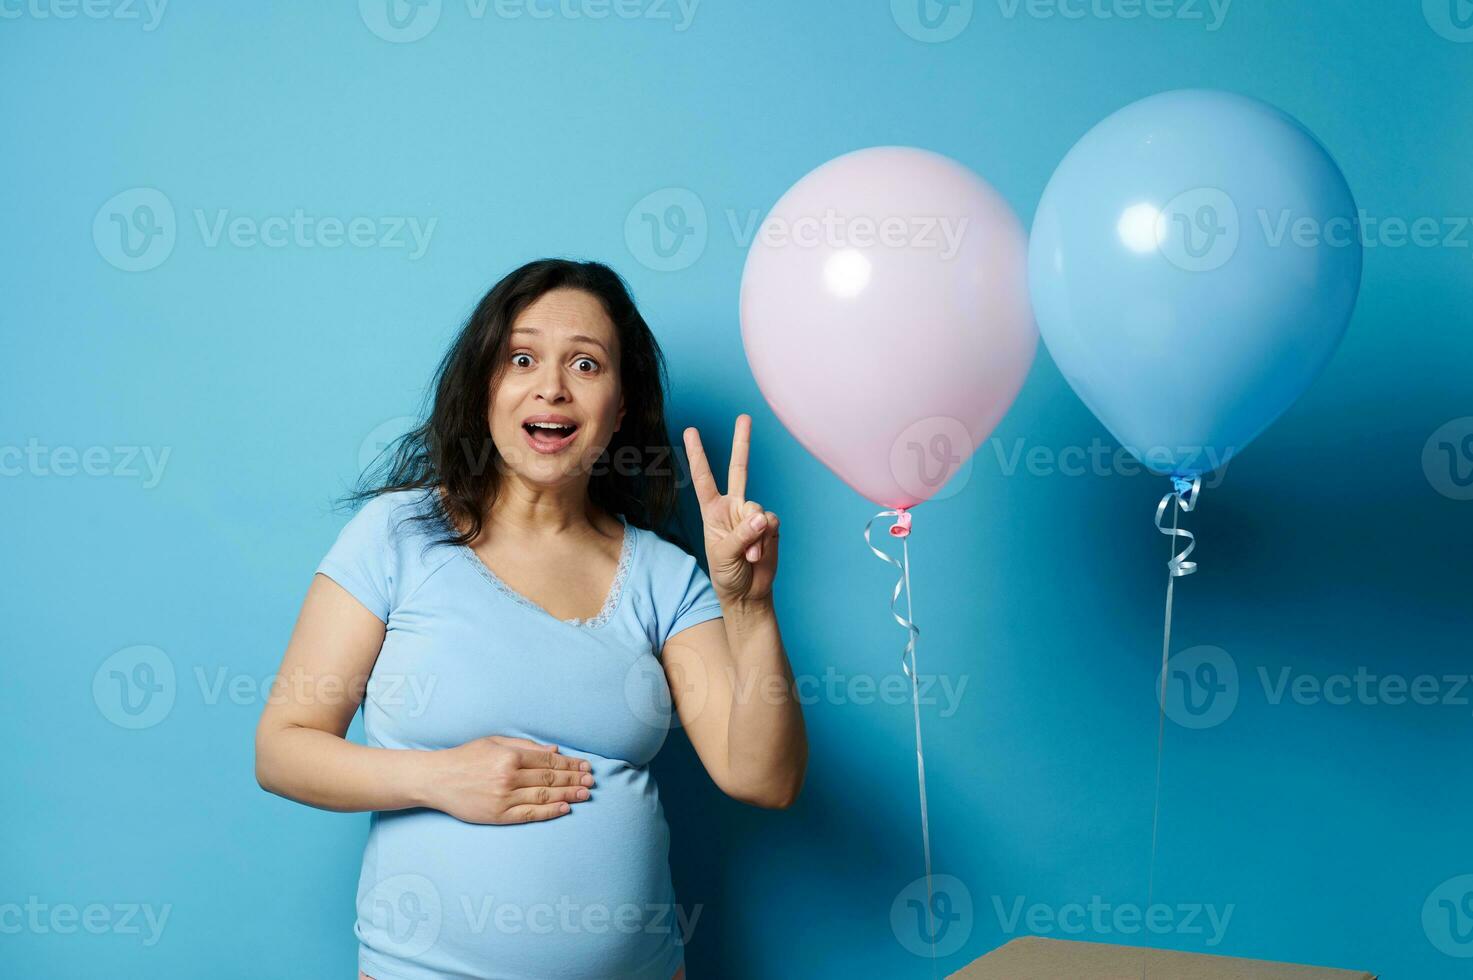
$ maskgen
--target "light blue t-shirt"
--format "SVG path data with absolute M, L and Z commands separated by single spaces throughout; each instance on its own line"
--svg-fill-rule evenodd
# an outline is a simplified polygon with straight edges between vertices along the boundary
M 494 734 L 528 738 L 589 760 L 596 783 L 589 798 L 553 820 L 514 825 L 473 825 L 432 809 L 373 813 L 359 884 L 355 932 L 360 941 L 360 969 L 377 980 L 531 980 L 535 978 L 669 980 L 683 961 L 682 924 L 690 918 L 676 903 L 668 863 L 668 829 L 649 765 L 666 738 L 671 716 L 670 695 L 659 658 L 669 636 L 723 614 L 708 577 L 689 554 L 650 531 L 627 525 L 616 580 L 599 615 L 581 623 L 560 620 L 503 584 L 469 548 L 434 543 L 443 528 L 404 519 L 429 508 L 432 491 L 399 491 L 375 497 L 350 520 L 319 567 L 387 625 L 362 708 L 368 745 L 402 749 L 443 749 Z

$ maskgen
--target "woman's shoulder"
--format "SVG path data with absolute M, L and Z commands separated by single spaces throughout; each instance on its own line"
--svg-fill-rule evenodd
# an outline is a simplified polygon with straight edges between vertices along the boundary
M 669 637 L 687 627 L 722 615 L 722 608 L 707 573 L 685 544 L 650 529 L 639 528 L 640 547 L 644 557 L 639 563 L 641 570 L 639 589 L 648 596 L 646 624 L 654 650 L 663 650 Z
M 423 490 L 380 492 L 368 498 L 345 524 L 317 569 L 346 589 L 385 623 L 401 598 L 413 593 L 435 570 L 445 564 L 454 549 L 439 549 L 440 555 L 434 555 L 436 538 L 434 522 L 412 520 L 425 512 Z
M 363 504 L 359 514 L 368 514 L 373 519 L 397 524 L 406 518 L 416 517 L 429 513 L 433 510 L 433 488 L 413 488 L 380 491 Z
M 431 543 L 443 535 L 443 525 L 434 512 L 432 490 L 420 489 L 397 489 L 378 492 L 364 501 L 348 521 L 343 532 L 364 541 L 372 541 L 382 546 L 401 546 L 412 541 Z

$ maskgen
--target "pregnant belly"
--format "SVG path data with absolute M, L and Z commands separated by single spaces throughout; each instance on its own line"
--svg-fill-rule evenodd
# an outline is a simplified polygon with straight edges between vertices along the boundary
M 431 809 L 375 813 L 359 884 L 357 934 L 363 945 L 364 971 L 409 977 L 471 977 L 510 980 L 547 977 L 669 980 L 681 963 L 682 934 L 687 917 L 676 906 L 669 876 L 667 825 L 649 769 L 587 754 L 597 781 L 590 798 L 556 819 L 517 825 L 472 825 Z

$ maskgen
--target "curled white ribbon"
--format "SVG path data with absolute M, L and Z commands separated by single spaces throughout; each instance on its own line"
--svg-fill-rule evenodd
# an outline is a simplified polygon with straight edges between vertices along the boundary
M 1192 574 L 1196 569 L 1198 563 L 1184 560 L 1195 549 L 1195 535 L 1177 527 L 1177 517 L 1180 512 L 1190 512 L 1194 509 L 1200 489 L 1200 476 L 1188 481 L 1182 477 L 1172 477 L 1173 489 L 1163 496 L 1156 509 L 1155 524 L 1159 532 L 1170 537 L 1186 539 L 1186 548 L 1179 553 L 1175 553 L 1175 542 L 1173 542 L 1173 553 L 1168 563 L 1170 575 L 1174 578 Z M 1177 505 L 1173 512 L 1173 523 L 1170 529 L 1164 528 L 1162 523 L 1165 510 L 1174 499 Z
M 920 631 L 913 621 L 908 556 L 908 540 L 911 518 L 907 510 L 896 509 L 879 512 L 866 523 L 864 530 L 865 543 L 877 557 L 894 566 L 900 571 L 890 602 L 891 613 L 896 622 L 908 631 L 909 636 L 902 657 L 902 667 L 911 682 L 921 823 L 927 892 L 926 908 L 928 937 L 931 947 L 934 974 L 936 932 L 934 918 L 932 884 L 932 866 L 924 762 L 919 709 L 918 682 L 915 666 L 915 646 Z M 875 521 L 885 517 L 894 517 L 898 521 L 891 534 L 902 541 L 902 553 L 900 561 L 878 548 L 871 541 L 871 528 Z M 906 596 L 906 613 L 903 617 L 896 608 L 902 589 Z
M 1164 753 L 1164 727 L 1170 643 L 1174 597 L 1174 584 L 1177 578 L 1192 574 L 1197 570 L 1197 562 L 1185 560 L 1195 547 L 1195 535 L 1177 526 L 1180 513 L 1193 511 L 1200 489 L 1200 475 L 1189 480 L 1179 476 L 1172 476 L 1173 489 L 1162 497 L 1155 512 L 1155 526 L 1160 533 L 1171 538 L 1171 552 L 1168 562 L 1168 578 L 1165 605 L 1159 698 L 1157 750 L 1150 860 L 1148 874 L 1147 910 L 1151 907 L 1154 890 L 1154 874 L 1158 849 L 1162 764 Z M 1170 529 L 1163 526 L 1165 509 L 1174 503 Z M 1185 549 L 1176 552 L 1177 538 L 1186 538 Z

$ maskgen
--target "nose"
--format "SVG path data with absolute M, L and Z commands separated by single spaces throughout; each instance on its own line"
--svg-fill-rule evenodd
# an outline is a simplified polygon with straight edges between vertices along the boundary
M 566 385 L 561 366 L 553 361 L 548 361 L 543 367 L 536 380 L 535 389 L 538 398 L 551 404 L 560 404 L 567 401 L 570 396 Z

